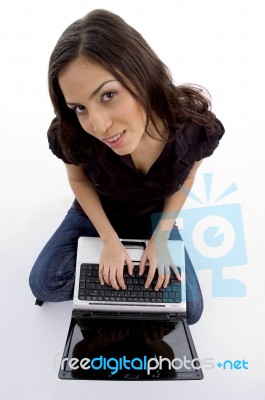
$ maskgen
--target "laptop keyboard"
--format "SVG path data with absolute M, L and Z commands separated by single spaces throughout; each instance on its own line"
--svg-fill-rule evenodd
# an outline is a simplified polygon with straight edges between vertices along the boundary
M 122 302 L 158 303 L 177 303 L 181 302 L 181 282 L 177 280 L 175 276 L 172 274 L 167 288 L 163 288 L 158 291 L 153 290 L 156 284 L 157 274 L 148 289 L 143 288 L 147 275 L 146 271 L 140 278 L 138 274 L 139 270 L 139 266 L 134 266 L 133 275 L 130 275 L 124 270 L 124 280 L 126 285 L 126 289 L 115 290 L 110 286 L 106 285 L 101 285 L 99 280 L 98 273 L 99 264 L 83 263 L 81 265 L 78 297 L 80 300 Z M 180 268 L 178 268 L 179 272 L 181 273 Z

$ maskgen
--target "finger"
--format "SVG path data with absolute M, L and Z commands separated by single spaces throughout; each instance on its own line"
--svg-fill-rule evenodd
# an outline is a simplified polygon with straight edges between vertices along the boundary
M 152 265 L 150 265 L 146 281 L 144 286 L 146 287 L 144 288 L 148 288 L 150 285 L 154 277 L 156 269 L 156 265 L 150 266 Z
M 159 274 L 155 288 L 156 292 L 157 291 L 161 288 L 163 284 L 165 279 L 165 275 L 163 274 Z
M 134 267 L 134 265 L 129 256 L 130 255 L 126 255 L 125 261 L 126 263 L 129 275 L 132 275 Z
M 171 265 L 170 267 L 174 273 L 177 279 L 180 280 L 181 280 L 181 276 L 179 271 L 176 265 Z
M 110 285 L 109 276 L 109 267 L 105 266 L 107 265 L 100 264 L 99 271 L 99 278 L 101 283 L 102 281 L 101 285 L 102 284 L 104 285 L 105 283 L 109 285 Z
M 123 267 L 116 270 L 116 277 L 119 285 L 118 290 L 119 288 L 123 289 L 126 289 L 126 286 L 124 280 L 123 273 L 123 269 L 124 269 Z
M 163 287 L 166 288 L 168 286 L 170 278 L 170 270 L 169 266 L 166 266 L 165 269 L 165 276 L 163 284 Z
M 101 285 L 104 285 L 105 284 L 103 276 L 103 266 L 101 263 L 99 266 L 99 280 Z
M 144 272 L 147 261 L 147 257 L 144 253 L 143 255 L 139 266 L 139 276 L 141 276 Z
M 117 282 L 116 275 L 116 269 L 112 268 L 111 270 L 110 268 L 109 275 L 109 280 L 111 285 L 114 289 L 119 290 L 120 287 L 119 286 Z

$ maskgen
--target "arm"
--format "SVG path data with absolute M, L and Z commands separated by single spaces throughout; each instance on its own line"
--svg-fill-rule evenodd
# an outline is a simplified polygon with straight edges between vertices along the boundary
M 84 173 L 82 166 L 78 166 L 66 164 L 66 166 L 69 183 L 73 192 L 84 211 L 96 229 L 103 242 L 103 250 L 101 256 L 99 270 L 99 278 L 101 284 L 107 283 L 112 285 L 114 289 L 125 288 L 123 273 L 124 263 L 126 263 L 130 274 L 132 273 L 133 265 L 124 247 L 120 241 L 117 234 L 110 223 L 103 209 L 98 196 L 94 188 L 88 180 Z
M 156 270 L 158 267 L 159 275 L 155 289 L 159 291 L 160 286 L 167 287 L 170 277 L 170 267 L 172 268 L 177 278 L 180 279 L 180 276 L 176 266 L 174 264 L 171 259 L 168 251 L 167 242 L 177 217 L 184 204 L 193 185 L 197 171 L 202 161 L 195 162 L 192 168 L 182 187 L 182 189 L 176 192 L 165 201 L 163 212 L 159 222 L 144 252 L 141 262 L 139 272 L 142 276 L 146 264 L 149 260 L 149 271 L 145 285 L 146 289 L 151 283 L 154 277 Z

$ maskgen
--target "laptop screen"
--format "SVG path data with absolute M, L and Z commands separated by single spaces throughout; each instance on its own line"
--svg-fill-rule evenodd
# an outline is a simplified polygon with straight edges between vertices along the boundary
M 202 379 L 203 376 L 188 326 L 185 320 L 177 322 L 147 321 L 128 321 L 108 319 L 92 319 L 82 318 L 78 319 L 72 318 L 59 372 L 59 378 L 63 379 L 112 380 L 173 380 Z

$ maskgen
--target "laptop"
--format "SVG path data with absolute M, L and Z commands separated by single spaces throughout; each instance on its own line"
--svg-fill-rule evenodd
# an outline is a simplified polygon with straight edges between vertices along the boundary
M 154 291 L 156 276 L 148 289 L 143 288 L 148 271 L 140 278 L 138 273 L 141 256 L 147 244 L 147 240 L 121 240 L 127 251 L 135 267 L 131 277 L 124 267 L 125 290 L 115 290 L 107 285 L 100 285 L 98 277 L 99 260 L 102 247 L 101 239 L 97 237 L 80 237 L 78 241 L 72 316 L 59 371 L 59 379 L 112 380 L 195 380 L 202 379 L 203 375 L 200 364 L 186 319 L 185 266 L 185 250 L 182 240 L 168 240 L 168 249 L 181 275 L 181 281 L 177 280 L 175 276 L 171 275 L 168 287 Z

